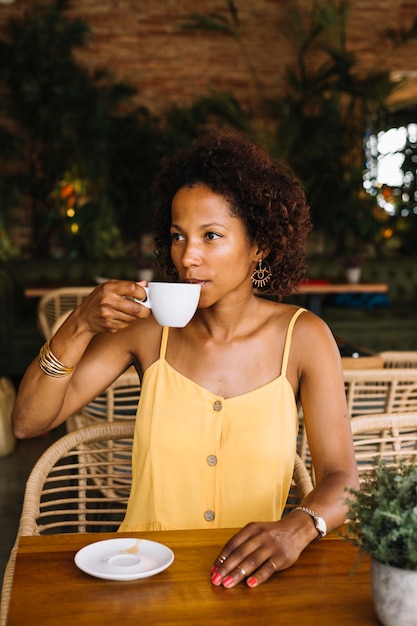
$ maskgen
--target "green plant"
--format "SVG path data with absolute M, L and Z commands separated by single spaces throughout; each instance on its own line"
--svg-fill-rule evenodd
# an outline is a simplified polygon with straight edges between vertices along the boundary
M 18 257 L 19 253 L 19 249 L 16 245 L 11 239 L 5 229 L 0 228 L 0 261 L 6 261 Z
M 375 239 L 381 228 L 374 210 L 375 200 L 363 190 L 364 138 L 371 118 L 378 118 L 395 86 L 387 71 L 372 71 L 360 76 L 356 58 L 346 45 L 350 2 L 338 1 L 313 2 L 311 14 L 305 19 L 296 3 L 287 12 L 288 36 L 294 50 L 295 62 L 286 68 L 286 90 L 284 96 L 276 99 L 271 105 L 279 121 L 276 132 L 276 148 L 303 180 L 311 207 L 315 228 L 325 233 L 328 245 L 332 242 L 335 249 L 343 252 L 353 246 L 361 246 Z
M 128 84 L 114 81 L 108 72 L 100 71 L 91 74 L 75 60 L 74 52 L 85 45 L 90 32 L 87 24 L 81 19 L 70 19 L 66 11 L 70 0 L 55 0 L 50 3 L 36 3 L 22 18 L 10 21 L 8 36 L 0 41 L 0 78 L 5 86 L 0 106 L 2 118 L 10 121 L 0 131 L 0 190 L 5 214 L 20 202 L 27 206 L 32 220 L 33 240 L 32 257 L 48 257 L 54 248 L 69 256 L 97 256 L 127 254 L 129 242 L 150 229 L 152 202 L 150 188 L 161 158 L 165 152 L 165 145 L 158 121 L 144 108 L 134 108 L 131 98 L 137 91 Z M 88 189 L 88 201 L 76 206 L 76 215 L 67 216 L 56 193 L 68 175 Z
M 377 458 L 373 468 L 367 475 L 360 490 L 350 490 L 351 497 L 348 499 L 349 517 L 347 528 L 349 540 L 353 541 L 361 550 L 380 562 L 402 569 L 417 570 L 417 464 L 402 460 L 397 467 L 388 465 L 384 460 Z
M 14 121 L 18 130 L 15 134 L 21 137 L 20 151 L 14 153 L 16 175 L 12 170 L 9 179 L 16 179 L 20 187 L 29 197 L 34 228 L 40 251 L 48 248 L 48 238 L 55 221 L 47 201 L 47 197 L 55 181 L 68 166 L 74 156 L 79 129 L 76 112 L 80 93 L 85 91 L 90 82 L 86 73 L 73 62 L 72 50 L 84 43 L 88 28 L 80 19 L 69 23 L 61 16 L 65 2 L 58 3 L 54 6 L 46 7 L 35 5 L 32 13 L 25 20 L 11 20 L 9 37 L 0 42 L 0 77 L 7 87 L 3 105 L 4 113 Z

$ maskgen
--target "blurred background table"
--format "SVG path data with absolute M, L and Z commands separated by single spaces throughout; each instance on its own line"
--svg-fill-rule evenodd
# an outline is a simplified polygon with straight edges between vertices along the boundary
M 388 283 L 348 283 L 346 282 L 334 283 L 324 280 L 315 280 L 300 283 L 295 294 L 303 294 L 307 295 L 307 306 L 314 314 L 322 316 L 322 300 L 324 295 L 347 293 L 388 293 Z

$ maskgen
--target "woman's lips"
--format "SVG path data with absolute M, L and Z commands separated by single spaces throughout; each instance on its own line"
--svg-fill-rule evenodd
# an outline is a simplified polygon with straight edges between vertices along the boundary
M 186 279 L 186 283 L 187 282 L 191 284 L 198 284 L 202 286 L 206 284 L 207 282 L 207 281 L 194 278 L 190 279 Z

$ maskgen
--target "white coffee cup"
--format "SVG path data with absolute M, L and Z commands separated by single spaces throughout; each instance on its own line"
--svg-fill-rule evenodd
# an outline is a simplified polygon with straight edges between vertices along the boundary
M 184 327 L 192 318 L 197 308 L 201 290 L 201 284 L 183 283 L 149 282 L 148 287 L 144 287 L 148 298 L 144 301 L 135 300 L 144 306 L 152 310 L 154 317 L 161 326 L 180 327 Z

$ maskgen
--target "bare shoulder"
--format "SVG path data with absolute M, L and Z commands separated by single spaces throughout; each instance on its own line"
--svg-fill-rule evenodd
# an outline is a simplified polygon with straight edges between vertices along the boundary
M 297 363 L 302 364 L 302 369 L 310 368 L 316 368 L 319 362 L 321 367 L 329 366 L 340 365 L 340 353 L 334 336 L 331 330 L 324 320 L 307 310 L 305 310 L 299 316 L 295 324 L 293 332 L 291 351 Z
M 312 342 L 318 341 L 319 342 L 329 340 L 334 341 L 334 337 L 328 325 L 324 320 L 308 310 L 304 309 L 301 309 L 302 313 L 298 317 L 294 329 L 294 337 L 296 340 L 298 336 L 308 333 Z M 290 307 L 294 310 L 291 316 L 298 310 L 301 310 L 297 307 Z

